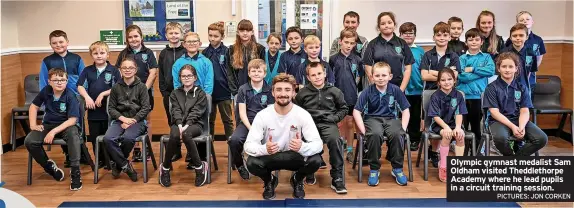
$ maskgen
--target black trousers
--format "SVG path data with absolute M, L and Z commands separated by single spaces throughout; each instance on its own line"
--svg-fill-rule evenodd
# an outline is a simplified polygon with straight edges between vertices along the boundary
M 308 157 L 305 161 L 305 157 L 298 153 L 293 151 L 287 151 L 285 152 L 280 152 L 272 155 L 268 155 L 259 157 L 255 157 L 249 156 L 247 160 L 247 167 L 250 173 L 261 178 L 265 183 L 269 182 L 271 179 L 271 175 L 272 171 L 279 170 L 288 170 L 296 172 L 296 179 L 300 181 L 308 175 L 316 172 L 320 167 L 322 160 L 319 154 Z
M 169 111 L 169 94 L 168 92 L 168 96 L 163 97 L 163 105 L 166 113 L 168 124 L 169 125 L 171 125 L 171 115 Z
M 106 132 L 108 128 L 108 121 L 106 120 L 88 120 L 89 131 L 90 135 L 88 137 L 88 141 L 92 142 L 92 146 L 94 151 L 95 149 L 95 142 L 97 142 L 97 137 L 101 135 L 105 135 Z M 100 155 L 104 155 L 104 150 L 105 149 L 101 148 L 99 149 Z M 100 157 L 100 161 L 104 161 L 104 157 Z M 95 151 L 94 154 L 96 154 Z
M 181 139 L 186 147 L 188 153 L 191 157 L 191 163 L 193 167 L 201 167 L 201 161 L 198 152 L 196 143 L 192 139 L 202 134 L 202 129 L 200 125 L 194 124 L 195 125 L 188 126 L 188 128 L 183 131 L 180 136 L 179 127 L 176 125 L 172 125 L 170 132 L 170 138 L 166 148 L 166 151 L 163 163 L 163 168 L 171 168 L 172 162 L 172 158 L 175 153 L 180 150 L 181 147 L 179 146 Z
M 330 174 L 333 179 L 342 178 L 343 169 L 343 165 L 344 159 L 341 150 L 342 142 L 340 138 L 340 134 L 339 133 L 337 124 L 327 124 L 317 123 L 316 125 L 323 143 L 326 144 L 329 150 L 329 160 L 331 167 Z
M 235 130 L 231 136 L 229 141 L 230 151 L 231 149 L 230 154 L 232 158 L 232 162 L 235 167 L 238 167 L 243 166 L 243 150 L 244 150 L 243 146 L 246 140 L 247 135 L 249 131 L 245 125 L 244 126 L 243 122 L 239 121 L 239 123 L 235 129 Z
M 482 119 L 482 113 L 481 100 L 479 99 L 467 99 L 466 101 L 466 105 L 468 113 L 468 114 L 463 116 L 463 125 L 464 129 L 470 129 L 474 134 L 478 142 L 482 137 L 481 136 L 481 127 L 480 123 Z
M 60 125 L 58 124 L 44 124 L 44 130 L 43 132 L 32 130 L 26 137 L 24 143 L 27 149 L 34 159 L 40 165 L 45 168 L 49 159 L 43 147 L 44 139 L 49 132 L 53 129 Z M 67 128 L 63 131 L 57 134 L 54 138 L 61 138 L 67 142 L 67 148 L 69 156 L 70 162 L 70 167 L 79 167 L 79 164 L 81 152 L 81 142 L 78 127 L 74 125 Z
M 366 144 L 368 151 L 366 156 L 368 160 L 371 170 L 379 170 L 381 166 L 380 160 L 382 151 L 381 149 L 384 136 L 388 137 L 387 143 L 388 149 L 386 159 L 391 162 L 392 168 L 402 168 L 404 159 L 404 136 L 406 133 L 402 127 L 401 121 L 397 119 L 390 119 L 379 117 L 370 117 L 365 120 L 366 136 L 367 139 Z
M 410 113 L 410 117 L 408 127 L 408 133 L 411 140 L 411 142 L 419 142 L 422 136 L 422 132 L 420 130 L 420 122 L 423 118 L 421 115 L 422 98 L 421 95 L 407 95 L 406 97 L 408 101 L 411 106 L 409 108 Z
M 490 124 L 490 128 L 496 148 L 505 156 L 511 156 L 515 155 L 520 156 L 530 156 L 536 152 L 541 149 L 546 145 L 548 140 L 548 136 L 537 126 L 529 120 L 525 127 L 525 134 L 524 138 L 525 144 L 519 150 L 515 152 L 512 147 L 511 143 L 512 143 L 509 139 L 512 134 L 513 134 L 510 128 L 503 124 L 499 122 L 495 121 L 494 123 Z

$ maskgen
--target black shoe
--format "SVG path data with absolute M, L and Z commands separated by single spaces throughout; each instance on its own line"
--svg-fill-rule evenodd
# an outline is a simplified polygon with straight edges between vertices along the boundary
M 249 180 L 250 178 L 250 174 L 245 166 L 244 165 L 237 168 L 237 169 L 239 173 L 239 174 L 243 180 Z
M 175 162 L 182 158 L 182 154 L 180 150 L 179 152 L 177 152 L 173 155 L 172 160 L 172 162 Z
M 81 189 L 82 187 L 81 173 L 79 167 L 72 167 L 70 173 L 71 179 L 70 190 L 75 191 L 77 191 Z
M 134 148 L 133 152 L 132 161 L 133 162 L 142 162 L 143 160 L 142 153 L 140 148 Z
M 117 167 L 119 166 L 115 163 L 116 162 L 110 161 L 110 165 L 113 167 L 111 167 L 112 173 L 112 175 L 114 179 L 118 179 L 119 178 L 122 171 L 121 167 Z
M 304 186 L 302 179 L 301 181 L 298 181 L 295 179 L 295 175 L 297 174 L 293 174 L 290 179 L 291 186 L 293 187 L 293 197 L 296 199 L 304 199 L 305 195 Z
M 188 162 L 188 164 L 191 160 L 191 156 L 188 152 L 186 155 L 185 162 Z
M 171 186 L 170 175 L 170 169 L 168 169 L 164 168 L 163 164 L 160 164 L 160 175 L 159 182 L 163 187 L 167 187 Z
M 327 168 L 327 164 L 323 161 L 321 163 L 320 169 L 326 169 Z
M 123 169 L 123 172 L 125 172 L 133 182 L 137 182 L 138 178 L 138 174 L 137 173 L 133 167 L 132 163 L 130 162 L 129 161 L 127 167 Z
M 410 150 L 413 151 L 418 151 L 420 142 L 418 141 L 413 141 L 412 143 L 411 141 Z
M 338 178 L 333 180 L 332 181 L 331 188 L 338 194 L 346 194 L 347 192 L 347 190 L 344 183 L 342 178 Z
M 203 160 L 201 168 L 197 169 L 195 169 L 196 174 L 195 185 L 197 187 L 203 186 L 206 183 L 208 175 L 209 168 L 209 164 Z
M 98 161 L 98 167 L 99 169 L 103 168 L 107 169 L 107 168 L 104 161 Z
M 57 181 L 62 181 L 64 178 L 64 173 L 56 164 L 53 160 L 49 159 L 48 162 L 48 164 L 44 168 L 45 172 L 46 172 L 50 175 Z
M 262 195 L 263 197 L 263 199 L 270 200 L 270 199 L 274 199 L 276 195 L 275 194 L 275 188 L 277 187 L 278 183 L 278 179 L 272 173 L 271 175 L 271 180 L 268 182 L 264 183 L 264 191 Z
M 305 180 L 305 184 L 310 185 L 314 185 L 316 182 L 315 174 L 314 173 L 312 174 L 307 175 Z
M 429 149 L 429 158 L 434 168 L 438 168 L 439 159 L 439 155 L 438 153 L 433 151 Z

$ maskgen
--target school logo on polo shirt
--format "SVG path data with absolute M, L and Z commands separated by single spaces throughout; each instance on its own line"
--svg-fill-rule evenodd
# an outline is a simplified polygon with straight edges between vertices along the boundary
M 106 73 L 104 77 L 105 79 L 105 83 L 108 84 L 110 83 L 112 77 L 111 73 Z
M 539 45 L 537 44 L 532 44 L 532 48 L 536 53 L 539 49 Z
M 401 54 L 402 50 L 403 49 L 399 46 L 397 46 L 396 45 L 395 50 L 397 53 L 397 54 Z
M 450 103 L 452 108 L 454 109 L 456 107 L 457 103 L 457 98 L 451 98 L 451 102 Z
M 356 47 L 358 53 L 360 53 L 363 47 L 363 44 L 357 44 Z
M 526 56 L 526 66 L 530 67 L 532 65 L 533 57 L 531 56 Z
M 261 104 L 266 104 L 267 102 L 267 95 L 262 95 L 260 100 L 261 102 Z
M 148 55 L 146 54 L 142 54 L 142 59 L 144 63 L 146 63 L 148 59 Z
M 304 63 L 305 59 L 301 58 L 300 63 Z
M 220 55 L 219 60 L 219 64 L 223 64 L 225 59 L 225 56 L 224 55 Z
M 446 58 L 445 62 L 444 67 L 447 67 L 450 63 L 450 58 Z
M 357 73 L 357 65 L 356 64 L 352 64 L 351 66 L 351 70 L 354 75 Z
M 60 103 L 60 110 L 61 112 L 65 112 L 66 110 L 66 103 Z
M 515 100 L 515 102 L 520 102 L 521 95 L 521 91 L 519 91 L 515 90 L 514 94 Z
M 392 107 L 394 103 L 394 99 L 395 100 L 393 95 L 392 94 L 389 98 L 389 105 L 387 106 Z

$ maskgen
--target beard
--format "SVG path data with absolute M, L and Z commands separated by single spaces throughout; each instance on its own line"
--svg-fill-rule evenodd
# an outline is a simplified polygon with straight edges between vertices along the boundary
M 289 98 L 286 98 L 287 101 L 282 101 L 280 100 L 284 98 L 281 98 L 276 100 L 276 104 L 277 104 L 282 107 L 284 107 L 288 106 L 291 102 Z

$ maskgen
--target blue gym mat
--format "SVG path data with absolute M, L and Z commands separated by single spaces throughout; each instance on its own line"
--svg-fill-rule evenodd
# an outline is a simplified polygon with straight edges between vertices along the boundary
M 274 200 L 244 200 L 222 201 L 125 201 L 103 202 L 64 202 L 58 207 L 520 207 L 517 203 L 513 202 L 448 202 L 443 198 L 409 198 L 405 199 L 308 199 L 302 200 L 296 199 Z

